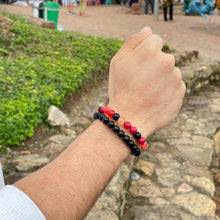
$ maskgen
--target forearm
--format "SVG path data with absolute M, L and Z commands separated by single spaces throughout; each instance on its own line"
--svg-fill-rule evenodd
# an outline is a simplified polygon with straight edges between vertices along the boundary
M 45 215 L 47 219 L 82 219 L 89 210 L 94 202 L 101 193 L 114 174 L 117 169 L 130 153 L 129 149 L 117 135 L 109 128 L 99 121 L 95 121 L 87 130 L 70 145 L 66 151 L 65 151 L 49 165 L 18 182 L 14 185 L 26 193 L 38 206 Z
M 47 219 L 67 219 L 76 220 L 81 219 L 85 216 L 114 174 L 117 169 L 120 165 L 130 153 L 129 149 L 121 139 L 109 128 L 99 121 L 96 121 L 56 159 L 50 164 L 44 168 L 15 184 L 19 188 L 27 194 L 38 206 L 45 215 Z M 181 72 L 174 66 L 175 60 L 172 55 L 162 53 L 161 50 L 163 43 L 162 39 L 155 35 L 151 35 L 152 31 L 148 28 L 144 28 L 139 34 L 129 37 L 122 47 L 112 60 L 110 66 L 109 89 L 109 106 L 126 118 L 132 125 L 136 126 L 143 136 L 147 136 L 162 128 L 171 122 L 179 112 L 185 92 L 185 86 L 182 80 Z

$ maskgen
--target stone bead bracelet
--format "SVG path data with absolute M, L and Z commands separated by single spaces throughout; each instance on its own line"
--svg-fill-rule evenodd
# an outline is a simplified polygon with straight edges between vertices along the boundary
M 124 134 L 126 133 L 122 130 L 119 129 L 121 128 L 117 125 L 106 116 L 102 113 L 98 112 L 95 113 L 94 114 L 94 118 L 95 120 L 98 119 L 100 120 L 115 132 L 127 145 L 131 150 L 131 154 L 135 156 L 139 156 L 141 153 L 140 149 L 139 148 L 134 142 L 135 141 L 131 140 L 129 136 Z
M 113 110 L 108 107 L 104 106 L 100 106 L 102 107 L 99 107 L 98 112 L 99 112 L 108 116 L 116 121 L 126 129 L 132 134 L 137 141 L 138 142 L 138 146 L 143 150 L 144 150 L 148 149 L 148 145 L 144 137 L 142 137 L 140 132 L 138 132 L 136 127 L 131 125 L 132 124 L 128 121 L 123 117 L 122 117 L 117 113 Z

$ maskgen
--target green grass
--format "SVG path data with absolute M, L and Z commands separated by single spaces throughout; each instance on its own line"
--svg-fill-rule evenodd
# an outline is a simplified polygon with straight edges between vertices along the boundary
M 102 74 L 107 68 L 112 57 L 122 45 L 121 41 L 86 36 L 67 31 L 61 32 L 30 25 L 24 18 L 10 15 L 6 15 L 14 21 L 11 31 L 15 36 L 7 37 L 0 32 L 0 151 L 3 151 L 5 146 L 18 145 L 24 140 L 33 135 L 35 127 L 40 123 L 42 123 L 47 116 L 48 107 L 51 105 L 61 106 L 67 96 L 77 91 L 86 79 L 95 74 Z

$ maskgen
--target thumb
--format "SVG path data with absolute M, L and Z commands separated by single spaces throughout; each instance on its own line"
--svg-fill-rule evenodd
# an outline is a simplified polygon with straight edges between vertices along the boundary
M 137 34 L 131 36 L 127 38 L 127 39 L 120 49 L 117 54 L 117 58 L 119 59 L 123 57 L 127 54 L 134 50 L 137 46 L 139 46 L 143 40 L 152 34 L 152 30 L 148 27 L 145 27 Z

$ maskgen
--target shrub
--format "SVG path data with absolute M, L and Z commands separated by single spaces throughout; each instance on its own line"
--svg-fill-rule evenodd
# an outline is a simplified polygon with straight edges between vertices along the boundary
M 120 47 L 122 43 L 116 40 L 85 36 L 75 33 L 66 31 L 62 32 L 42 28 L 30 25 L 23 19 L 13 16 L 14 24 L 10 31 L 15 34 L 11 39 L 0 36 L 0 46 L 1 44 L 0 54 L 0 142 L 1 149 L 9 145 L 18 145 L 27 138 L 32 136 L 34 132 L 34 128 L 40 123 L 42 123 L 47 116 L 47 108 L 51 105 L 61 106 L 67 96 L 75 92 L 83 83 L 87 78 L 95 73 L 101 74 L 108 67 L 110 59 L 117 51 Z

